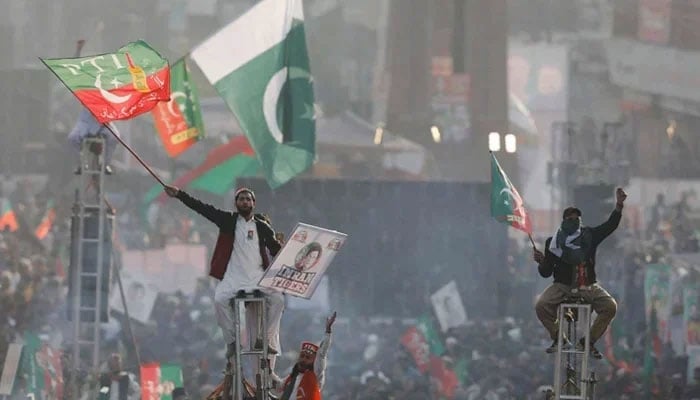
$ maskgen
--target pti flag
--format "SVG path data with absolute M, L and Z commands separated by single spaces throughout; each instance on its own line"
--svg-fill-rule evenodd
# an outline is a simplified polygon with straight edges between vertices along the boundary
M 0 207 L 0 231 L 8 230 L 12 232 L 16 231 L 19 227 L 17 216 L 12 207 L 10 200 L 6 199 L 7 200 L 2 201 L 2 207 Z
M 51 59 L 41 59 L 44 63 L 74 94 L 79 100 L 95 117 L 101 123 L 117 120 L 128 119 L 151 110 L 158 102 L 170 100 L 170 70 L 167 60 L 143 41 L 136 41 L 125 45 L 116 52 L 77 58 Z
M 172 158 L 176 157 L 189 148 L 196 142 L 204 137 L 203 123 L 197 90 L 190 80 L 188 67 L 184 58 L 175 63 L 171 68 L 170 73 L 171 99 L 167 102 L 161 102 L 152 110 L 155 126 L 162 141 L 167 154 Z
M 191 56 L 236 116 L 242 129 L 247 136 L 257 156 L 269 185 L 275 189 L 312 166 L 315 155 L 315 122 L 314 93 L 305 36 L 302 0 L 262 0 L 242 16 L 225 27 L 192 51 Z
M 39 224 L 35 230 L 35 235 L 38 239 L 42 240 L 47 236 L 51 229 L 53 225 L 56 215 L 55 209 L 53 205 L 53 201 L 50 200 L 47 205 L 46 211 Z
M 27 395 L 36 400 L 62 400 L 64 387 L 63 376 L 63 372 L 61 360 L 61 352 L 50 347 L 35 334 L 27 333 L 24 338 L 24 345 L 21 358 L 19 374 L 26 384 L 26 391 Z
M 525 209 L 522 198 L 506 174 L 501 167 L 493 153 L 491 153 L 491 215 L 497 220 L 532 235 L 532 226 L 531 221 Z
M 170 364 L 160 364 L 156 362 L 142 365 L 140 369 L 142 400 L 172 400 L 172 393 L 175 388 L 183 387 L 183 380 L 182 369 L 180 365 Z

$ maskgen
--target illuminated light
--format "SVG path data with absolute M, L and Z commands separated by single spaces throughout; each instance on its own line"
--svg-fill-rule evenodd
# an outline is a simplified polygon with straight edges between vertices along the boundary
M 440 143 L 441 141 L 441 133 L 438 127 L 436 126 L 432 126 L 430 129 L 431 134 L 434 142 L 436 143 Z
M 384 130 L 381 126 L 378 126 L 375 130 L 374 140 L 374 144 L 376 145 L 380 145 L 381 144 L 383 140 L 383 136 Z
M 504 139 L 505 143 L 505 151 L 508 153 L 515 153 L 517 149 L 517 139 L 515 135 L 513 134 L 506 134 Z
M 488 138 L 488 146 L 490 151 L 495 152 L 500 151 L 501 147 L 500 138 L 500 134 L 497 132 L 490 132 Z

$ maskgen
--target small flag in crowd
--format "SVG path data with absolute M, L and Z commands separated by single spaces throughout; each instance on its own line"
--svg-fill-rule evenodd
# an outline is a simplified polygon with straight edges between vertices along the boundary
M 45 213 L 35 231 L 35 235 L 38 239 L 43 240 L 47 236 L 51 229 L 56 216 L 55 210 L 53 206 L 53 201 L 49 201 L 47 204 L 47 208 Z
M 16 231 L 19 227 L 17 216 L 12 207 L 10 200 L 6 198 L 6 200 L 2 202 L 2 206 L 0 209 L 0 231 L 8 230 L 12 232 Z
M 131 118 L 150 110 L 159 102 L 170 100 L 170 71 L 167 60 L 143 41 L 136 41 L 127 44 L 114 53 L 109 53 L 84 57 L 59 59 L 41 59 L 74 94 L 79 100 L 95 117 L 101 123 Z

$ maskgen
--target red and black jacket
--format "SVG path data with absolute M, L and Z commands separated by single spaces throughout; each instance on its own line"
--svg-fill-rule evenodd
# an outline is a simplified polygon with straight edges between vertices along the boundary
M 210 270 L 209 275 L 219 280 L 223 279 L 225 273 L 233 250 L 238 213 L 229 211 L 221 210 L 211 205 L 201 201 L 180 190 L 177 197 L 184 204 L 216 225 L 219 229 L 219 233 L 210 264 Z M 263 262 L 262 268 L 267 269 L 270 264 L 270 260 L 266 248 L 273 257 L 279 252 L 281 245 L 275 238 L 274 230 L 263 218 L 260 214 L 255 214 L 254 217 L 258 235 L 260 252 Z

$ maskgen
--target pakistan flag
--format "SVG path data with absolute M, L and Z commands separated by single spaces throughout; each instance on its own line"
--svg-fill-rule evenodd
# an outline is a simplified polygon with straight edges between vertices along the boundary
M 191 56 L 234 113 L 256 154 L 269 185 L 273 188 L 279 187 L 311 166 L 315 155 L 315 133 L 314 96 L 304 29 L 302 0 L 263 0 L 192 51 Z

